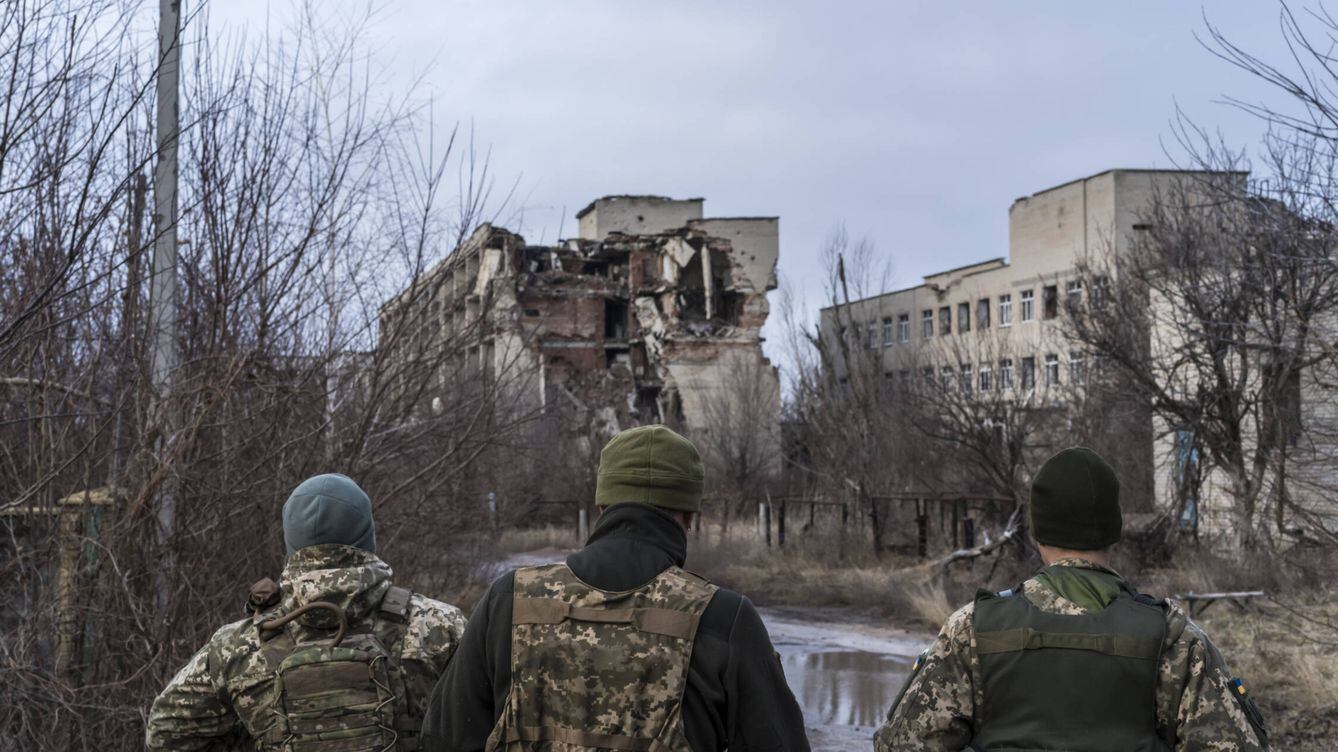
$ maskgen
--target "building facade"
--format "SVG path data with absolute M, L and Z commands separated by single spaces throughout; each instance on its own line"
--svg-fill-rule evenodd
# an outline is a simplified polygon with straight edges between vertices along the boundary
M 909 394 L 923 386 L 973 395 L 977 399 L 1008 399 L 1054 414 L 1054 431 L 1035 438 L 1033 465 L 1065 442 L 1078 405 L 1089 408 L 1089 381 L 1101 366 L 1067 335 L 1065 318 L 1092 293 L 1090 269 L 1118 269 L 1118 258 L 1134 249 L 1145 212 L 1154 197 L 1188 174 L 1176 171 L 1115 169 L 1066 183 L 1015 200 L 1009 210 L 1009 255 L 925 276 L 923 284 L 821 310 L 821 337 L 826 348 L 835 348 L 840 338 L 853 357 L 847 361 L 880 373 L 887 382 Z M 1155 423 L 1146 405 L 1124 405 L 1100 449 L 1112 455 L 1124 483 L 1126 512 L 1151 514 L 1172 494 L 1186 468 L 1174 445 L 1174 431 Z M 1208 508 L 1194 510 L 1209 526 L 1226 524 Z M 846 360 L 834 359 L 838 378 L 845 378 Z M 1245 174 L 1227 175 L 1244 190 Z

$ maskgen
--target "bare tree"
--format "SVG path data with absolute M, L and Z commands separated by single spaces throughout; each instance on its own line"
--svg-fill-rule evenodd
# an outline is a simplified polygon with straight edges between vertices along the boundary
M 484 310 L 463 310 L 450 328 L 432 305 L 382 306 L 405 289 L 429 302 L 446 253 L 486 216 L 490 192 L 486 164 L 452 137 L 443 145 L 421 134 L 433 124 L 418 103 L 378 80 L 355 19 L 341 28 L 308 12 L 292 28 L 254 43 L 220 45 L 198 17 L 188 26 L 181 169 L 179 365 L 167 398 L 178 416 L 166 453 L 155 452 L 160 424 L 148 415 L 152 388 L 145 349 L 145 248 L 151 244 L 143 167 L 151 155 L 140 77 L 152 79 L 138 58 L 153 42 L 134 35 L 128 8 L 112 2 L 19 4 L 0 8 L 0 58 L 14 107 L 0 143 L 0 239 L 7 284 L 0 286 L 0 575 L 7 605 L 0 609 L 0 749 L 138 748 L 144 707 L 171 674 L 217 625 L 232 619 L 247 582 L 276 574 L 283 556 L 278 510 L 287 492 L 306 475 L 334 470 L 354 474 L 375 500 L 383 550 L 409 585 L 431 590 L 461 586 L 475 568 L 468 531 L 486 523 L 476 512 L 481 481 L 528 414 L 508 401 L 509 389 L 529 378 L 524 362 L 499 356 L 485 369 L 477 353 L 490 328 Z M 166 540 L 155 540 L 149 499 L 168 481 L 178 490 L 178 526 Z M 462 195 L 448 195 L 458 173 Z

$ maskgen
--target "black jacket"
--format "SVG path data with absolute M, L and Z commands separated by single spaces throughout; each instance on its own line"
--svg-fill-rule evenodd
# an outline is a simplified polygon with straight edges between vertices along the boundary
M 790 690 L 764 624 L 750 601 L 737 593 L 720 588 L 701 617 L 694 645 L 683 703 L 686 738 L 696 752 L 763 750 L 809 750 L 802 714 Z M 504 707 L 510 684 L 510 637 L 514 572 L 497 579 L 475 609 L 462 640 L 434 692 L 423 729 L 425 750 L 481 751 Z M 684 531 L 670 515 L 646 504 L 618 504 L 604 511 L 584 548 L 568 557 L 567 563 L 581 580 L 604 591 L 624 591 L 645 585 L 670 566 L 684 564 L 687 543 Z

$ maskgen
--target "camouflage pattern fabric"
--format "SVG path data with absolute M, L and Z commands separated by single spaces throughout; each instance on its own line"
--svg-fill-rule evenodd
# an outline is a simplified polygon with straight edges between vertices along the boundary
M 506 706 L 484 749 L 537 749 L 569 751 L 587 749 L 653 750 L 657 752 L 691 752 L 682 725 L 681 706 L 697 625 L 717 588 L 674 566 L 640 589 L 610 594 L 582 583 L 565 564 L 519 569 L 514 579 L 511 649 L 511 687 Z
M 465 620 L 458 608 L 415 594 L 410 599 L 404 624 L 386 625 L 378 614 L 382 601 L 392 586 L 392 569 L 374 554 L 351 546 L 323 545 L 302 548 L 290 557 L 282 575 L 282 600 L 254 617 L 224 626 L 187 662 L 153 703 L 147 722 L 146 745 L 151 750 L 210 750 L 224 740 L 246 737 L 255 749 L 263 749 L 261 740 L 276 720 L 275 667 L 265 655 L 258 622 L 277 618 L 313 601 L 327 601 L 344 609 L 352 630 L 393 638 L 387 649 L 398 655 L 405 716 L 413 723 L 420 723 L 437 679 L 442 674 L 464 631 Z M 288 637 L 300 644 L 333 636 L 319 613 L 300 617 L 285 628 Z
M 1256 730 L 1247 713 L 1254 712 L 1253 703 L 1238 699 L 1238 684 L 1232 677 L 1223 658 L 1202 630 L 1173 602 L 1168 611 L 1168 631 L 1160 662 L 1156 694 L 1157 727 L 1164 738 L 1172 739 L 1176 751 L 1254 752 L 1268 749 L 1267 740 Z M 973 627 L 974 602 L 957 611 L 948 619 L 931 647 L 922 655 L 906 685 L 875 737 L 875 752 L 957 752 L 966 748 L 973 738 L 976 709 L 984 706 L 983 686 Z M 1089 611 L 1043 586 L 1035 577 L 1022 584 L 1020 593 L 1041 610 L 1059 614 L 1085 614 Z M 1114 573 L 1103 566 L 1081 559 L 1063 559 L 1053 564 Z

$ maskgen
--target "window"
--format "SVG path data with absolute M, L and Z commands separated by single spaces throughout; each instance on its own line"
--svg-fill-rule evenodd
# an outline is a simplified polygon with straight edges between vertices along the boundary
M 929 309 L 922 310 L 922 337 L 926 339 L 933 337 L 933 328 L 934 324 L 933 319 L 933 312 Z
M 867 327 L 867 347 L 870 349 L 874 349 L 878 347 L 878 330 L 877 326 L 874 322 L 870 322 Z
M 1034 321 L 1034 291 L 1029 289 L 1021 291 L 1020 295 L 1021 315 L 1021 322 L 1026 323 Z
M 1058 317 L 1058 287 L 1055 285 L 1048 285 L 1043 288 L 1043 307 L 1042 314 L 1044 319 L 1049 320 Z
M 922 369 L 923 384 L 927 388 L 933 388 L 935 385 L 935 381 L 933 369 L 929 367 Z
M 1085 374 L 1085 366 L 1082 352 L 1077 350 L 1071 350 L 1069 353 L 1069 382 L 1073 385 L 1080 385 L 1084 382 Z
M 952 324 L 950 307 L 944 306 L 939 308 L 939 335 L 946 336 L 951 334 L 951 330 Z
M 964 333 L 970 331 L 971 327 L 970 305 L 969 301 L 958 304 L 958 331 Z
M 1045 367 L 1044 375 L 1045 383 L 1047 387 L 1059 386 L 1059 363 L 1057 354 L 1050 353 L 1045 355 L 1044 363 Z
M 1093 279 L 1093 287 L 1091 291 L 1091 297 L 1089 302 L 1094 306 L 1098 307 L 1104 305 L 1111 291 L 1109 279 L 1103 275 Z
M 1035 378 L 1036 362 L 1034 357 L 1024 357 L 1021 362 L 1020 387 L 1024 390 L 1029 390 L 1035 388 Z
M 1081 305 L 1083 288 L 1081 280 L 1071 280 L 1066 283 L 1066 305 L 1070 314 L 1074 311 Z
M 886 346 L 893 344 L 893 326 L 891 318 L 883 318 L 882 325 L 883 345 Z
M 991 391 L 993 387 L 992 380 L 992 371 L 990 366 L 986 365 L 982 365 L 979 370 L 979 391 L 984 392 Z
M 999 296 L 999 327 L 1008 327 L 1012 325 L 1012 305 L 1011 294 L 1003 294 Z
M 1010 389 L 1013 387 L 1013 363 L 1012 359 L 1002 359 L 999 363 L 999 390 Z
M 898 376 L 899 386 L 902 388 L 909 388 L 911 385 L 911 372 L 907 369 L 903 369 L 898 372 Z
M 945 366 L 941 368 L 940 375 L 941 376 L 940 383 L 941 388 L 945 391 L 949 391 L 953 388 L 953 384 L 955 373 L 953 368 Z
M 977 301 L 977 329 L 984 330 L 989 328 L 991 321 L 990 302 L 989 298 L 983 298 Z
M 973 367 L 969 364 L 962 364 L 959 369 L 959 389 L 965 394 L 971 393 L 973 389 Z
M 898 316 L 898 338 L 901 343 L 908 343 L 910 338 L 909 314 L 902 314 Z

